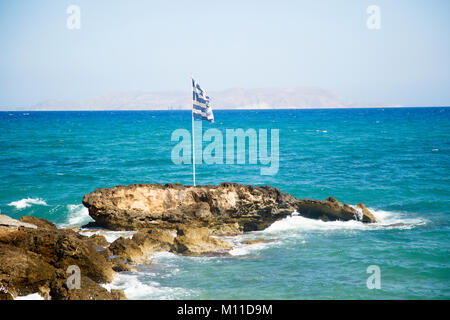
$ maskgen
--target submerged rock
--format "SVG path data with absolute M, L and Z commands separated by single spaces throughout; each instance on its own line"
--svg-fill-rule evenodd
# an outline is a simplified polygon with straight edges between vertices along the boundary
M 200 227 L 207 226 L 217 235 L 235 235 L 244 232 L 265 229 L 274 222 L 287 216 L 296 211 L 303 216 L 326 221 L 339 220 L 360 220 L 364 222 L 376 222 L 375 217 L 365 208 L 363 218 L 356 209 L 331 197 L 323 201 L 304 199 L 298 199 L 271 186 L 254 187 L 231 183 L 223 183 L 218 186 L 208 185 L 194 187 L 177 184 L 139 184 L 98 189 L 84 196 L 83 203 L 89 210 L 89 214 L 99 226 L 115 230 L 134 230 L 153 227 L 158 224 L 162 228 L 177 224 L 183 224 Z
M 241 241 L 241 244 L 251 244 L 264 243 L 268 243 L 274 241 L 269 239 L 269 240 L 261 238 L 260 239 L 256 239 L 252 240 Z

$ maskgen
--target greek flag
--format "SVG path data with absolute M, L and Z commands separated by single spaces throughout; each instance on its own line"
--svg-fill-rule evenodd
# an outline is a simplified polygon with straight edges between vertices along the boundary
M 200 119 L 209 121 L 210 123 L 214 123 L 214 118 L 211 106 L 210 105 L 210 100 L 206 93 L 199 85 L 194 79 L 192 79 L 193 93 L 193 109 L 192 113 L 194 118 L 198 118 Z

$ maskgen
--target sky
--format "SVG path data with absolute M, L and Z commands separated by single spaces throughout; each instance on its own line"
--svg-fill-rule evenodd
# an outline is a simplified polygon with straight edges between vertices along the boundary
M 83 100 L 118 92 L 141 91 L 189 91 L 191 74 L 209 91 L 239 87 L 244 88 L 310 86 L 331 90 L 353 103 L 386 103 L 411 106 L 450 106 L 450 1 L 446 0 L 319 0 L 311 1 L 193 0 L 189 1 L 87 0 L 0 0 L 0 108 L 31 106 L 46 100 Z M 371 4 L 380 8 L 380 29 L 369 29 L 366 22 L 370 16 L 366 10 Z M 68 29 L 69 5 L 77 5 L 80 9 L 81 29 Z

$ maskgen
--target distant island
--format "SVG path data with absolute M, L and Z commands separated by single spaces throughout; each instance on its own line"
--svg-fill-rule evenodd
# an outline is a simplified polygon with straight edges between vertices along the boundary
M 355 103 L 343 100 L 338 94 L 331 91 L 315 87 L 294 87 L 292 88 L 258 88 L 250 89 L 234 88 L 221 91 L 207 91 L 211 97 L 214 109 L 291 109 L 334 108 L 371 107 L 399 107 L 399 105 L 384 103 Z M 91 99 L 75 101 L 55 100 L 49 100 L 41 102 L 33 106 L 24 106 L 20 107 L 2 106 L 0 110 L 32 110 L 41 111 L 64 110 L 188 110 L 192 108 L 190 92 L 124 92 L 115 93 Z

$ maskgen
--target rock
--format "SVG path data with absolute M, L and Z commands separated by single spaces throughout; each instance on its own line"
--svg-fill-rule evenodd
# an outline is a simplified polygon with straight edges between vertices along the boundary
M 6 227 L 9 228 L 14 228 L 23 227 L 33 229 L 37 229 L 37 226 L 35 225 L 17 220 L 5 215 L 0 215 L 0 226 Z
M 113 300 L 128 300 L 125 294 L 122 290 L 115 289 L 111 289 L 110 293 L 112 297 Z
M 62 229 L 65 230 L 70 230 L 78 233 L 79 232 L 81 231 L 81 228 L 77 226 L 72 226 L 74 227 L 66 227 Z
M 234 223 L 229 223 L 214 225 L 209 227 L 210 230 L 212 235 L 219 236 L 234 236 L 243 234 L 244 231 L 242 226 L 238 225 L 240 224 L 236 222 Z
M 177 230 L 177 236 L 175 239 L 175 251 L 182 254 L 189 255 L 200 255 L 209 254 L 217 252 L 224 251 L 232 249 L 232 246 L 228 243 L 222 240 L 210 237 L 208 229 L 204 227 L 200 228 L 192 228 L 184 226 L 180 226 Z
M 0 292 L 4 293 L 1 298 L 20 296 L 36 293 L 47 299 L 123 299 L 123 293 L 117 292 L 109 292 L 98 284 L 112 281 L 114 272 L 112 268 L 113 263 L 102 254 L 96 250 L 96 244 L 89 238 L 80 235 L 71 230 L 53 228 L 52 224 L 42 219 L 37 220 L 26 218 L 23 220 L 36 222 L 38 229 L 33 229 L 21 227 L 11 227 L 0 230 Z M 73 264 L 80 268 L 82 280 L 82 288 L 76 292 L 67 288 L 66 283 L 68 276 L 66 269 Z
M 111 253 L 121 259 L 131 263 L 152 263 L 149 259 L 154 252 L 163 251 L 173 251 L 175 235 L 175 230 L 144 229 L 134 234 L 131 239 L 119 238 L 110 245 L 108 249 Z M 122 267 L 116 266 L 119 270 Z
M 360 218 L 358 211 L 352 207 L 347 204 L 343 204 L 332 197 L 330 197 L 323 201 L 307 199 L 298 201 L 296 210 L 302 216 L 309 218 L 315 219 L 319 219 L 325 221 L 334 221 L 339 220 L 343 221 L 354 220 L 359 220 Z M 373 215 L 372 216 L 369 211 L 370 216 L 366 214 L 366 218 L 361 221 L 365 222 L 377 222 Z
M 128 269 L 127 263 L 131 263 L 135 264 L 142 263 L 151 263 L 150 258 L 155 252 L 162 251 L 167 251 L 189 255 L 215 255 L 223 251 L 230 250 L 233 246 L 222 240 L 210 237 L 208 228 L 204 227 L 193 227 L 182 225 L 178 225 L 177 230 L 159 229 L 144 229 L 134 234 L 130 240 L 122 237 L 113 242 L 107 250 L 114 256 L 113 262 L 115 263 L 113 268 L 120 271 Z
M 109 246 L 109 250 L 118 258 L 127 262 L 134 263 L 142 263 L 146 261 L 150 256 L 146 256 L 137 243 L 131 239 L 121 237 L 116 240 Z
M 95 249 L 96 245 L 94 240 L 80 235 L 71 230 L 59 229 L 46 220 L 32 217 L 23 217 L 19 223 L 6 219 L 1 220 L 8 222 L 8 228 L 0 230 L 0 277 L 1 299 L 38 293 L 46 299 L 121 299 L 125 297 L 122 291 L 108 291 L 98 284 L 111 281 L 114 273 L 111 262 Z M 69 290 L 66 285 L 67 278 L 66 269 L 71 265 L 76 265 L 81 269 L 82 285 L 80 290 Z M 34 229 L 26 226 L 29 222 L 33 223 Z
M 133 235 L 132 239 L 138 244 L 143 252 L 150 254 L 154 252 L 161 251 L 170 251 L 173 247 L 176 234 L 176 230 L 168 230 L 151 229 L 147 230 L 140 231 Z
M 104 248 L 109 246 L 110 244 L 103 235 L 94 234 L 89 237 L 89 239 L 92 241 L 98 246 Z
M 123 272 L 127 271 L 129 272 L 133 272 L 137 271 L 136 269 L 132 267 L 127 263 L 120 261 L 118 262 L 113 264 L 113 270 L 117 272 Z
M 360 203 L 356 206 L 361 209 L 362 213 L 362 222 L 371 223 L 378 222 L 378 221 L 374 215 L 368 210 L 364 204 Z
M 14 297 L 9 293 L 0 291 L 0 301 L 5 300 L 14 300 Z
M 7 233 L 0 232 L 0 243 L 11 245 L 39 254 L 45 262 L 57 268 L 66 269 L 71 265 L 77 265 L 81 270 L 82 274 L 90 277 L 95 281 L 104 283 L 112 281 L 113 273 L 111 262 L 98 252 L 88 238 L 80 235 L 71 230 L 59 229 L 54 230 L 44 229 L 37 230 L 29 229 L 20 229 L 16 231 Z
M 218 186 L 183 186 L 179 184 L 142 184 L 126 186 L 120 186 L 104 189 L 98 189 L 91 193 L 84 196 L 83 203 L 89 210 L 89 214 L 95 220 L 97 225 L 115 230 L 132 230 L 150 228 L 159 223 L 206 224 L 206 225 L 238 222 L 243 229 L 249 230 L 268 225 L 280 218 L 287 216 L 294 210 L 296 199 L 290 195 L 281 193 L 280 190 L 269 186 L 263 187 L 244 186 L 238 184 L 224 183 Z M 261 220 L 268 221 L 261 224 L 256 223 Z
M 19 219 L 20 223 L 21 222 L 32 224 L 38 227 L 38 228 L 55 230 L 57 229 L 55 225 L 52 223 L 44 219 L 38 218 L 31 216 L 24 216 Z
M 20 296 L 32 294 L 38 292 L 41 287 L 48 287 L 50 282 L 54 279 L 56 268 L 44 261 L 39 254 L 20 248 L 12 246 L 8 246 L 4 244 L 0 244 L 0 287 L 5 288 L 8 293 L 14 296 Z
M 265 243 L 272 242 L 272 240 L 268 240 L 264 239 L 260 238 L 262 239 L 256 239 L 252 240 L 242 241 L 241 244 L 248 244 Z
M 358 219 L 358 211 L 349 205 L 344 205 L 331 197 L 323 201 L 304 199 L 298 199 L 271 186 L 254 187 L 241 185 L 233 183 L 223 183 L 218 186 L 209 185 L 199 186 L 183 186 L 179 184 L 139 184 L 109 188 L 100 188 L 84 196 L 83 203 L 88 209 L 91 217 L 95 220 L 95 224 L 113 230 L 134 230 L 152 228 L 156 225 L 165 228 L 179 224 L 210 228 L 215 235 L 230 235 L 245 232 L 265 229 L 274 222 L 287 216 L 296 210 L 302 215 L 315 219 L 330 220 L 351 220 Z M 374 221 L 368 215 L 364 222 Z
M 127 300 L 122 290 L 111 290 L 111 292 L 96 283 L 88 277 L 82 276 L 81 278 L 80 289 L 72 289 L 70 290 L 67 288 L 66 281 L 60 280 L 56 281 L 51 284 L 51 288 L 50 293 L 53 299 L 62 300 Z

